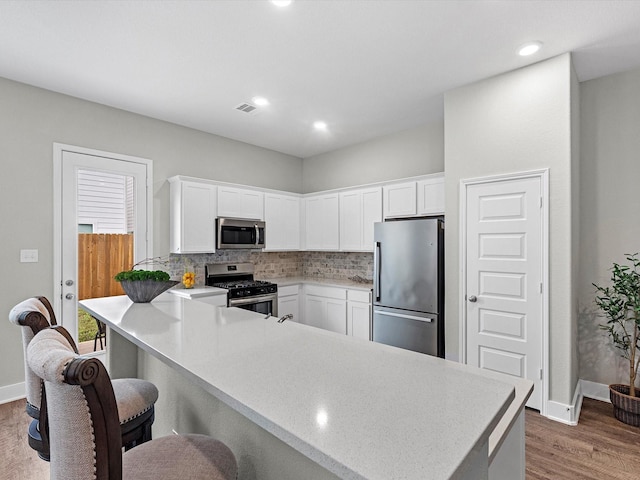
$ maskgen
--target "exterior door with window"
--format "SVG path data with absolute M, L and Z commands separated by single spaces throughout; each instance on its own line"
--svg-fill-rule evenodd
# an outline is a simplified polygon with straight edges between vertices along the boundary
M 101 349 L 105 340 L 99 337 L 98 323 L 78 308 L 78 300 L 124 294 L 120 286 L 112 277 L 119 271 L 131 268 L 134 263 L 150 256 L 147 234 L 148 206 L 147 178 L 151 176 L 149 161 L 116 155 L 105 154 L 72 147 L 61 146 L 55 152 L 54 159 L 59 180 L 59 206 L 56 217 L 59 226 L 57 256 L 56 283 L 60 288 L 56 311 L 61 313 L 59 322 L 72 333 L 82 353 Z

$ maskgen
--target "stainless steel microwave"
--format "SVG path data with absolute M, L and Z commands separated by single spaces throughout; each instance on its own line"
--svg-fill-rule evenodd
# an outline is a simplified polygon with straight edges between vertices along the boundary
M 218 249 L 260 249 L 265 247 L 265 222 L 260 221 L 224 218 L 218 218 L 216 221 L 216 241 Z

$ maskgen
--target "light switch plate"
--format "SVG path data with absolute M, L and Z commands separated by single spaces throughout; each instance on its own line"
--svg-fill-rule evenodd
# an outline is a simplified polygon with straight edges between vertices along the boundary
M 20 262 L 23 263 L 33 263 L 38 262 L 38 250 L 36 249 L 24 249 L 20 250 Z

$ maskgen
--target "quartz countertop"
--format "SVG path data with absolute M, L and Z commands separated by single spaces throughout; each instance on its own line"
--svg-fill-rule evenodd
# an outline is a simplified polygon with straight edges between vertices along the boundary
M 514 383 L 488 377 L 476 368 L 413 352 L 353 338 L 291 322 L 277 323 L 276 319 L 242 309 L 217 307 L 164 292 L 151 303 L 134 305 L 126 296 L 82 300 L 81 306 L 122 336 L 177 370 L 272 434 L 341 478 L 350 479 L 458 479 L 473 457 L 489 442 L 489 437 L 515 399 Z
M 373 288 L 373 282 L 357 282 L 352 280 L 342 279 L 331 279 L 306 276 L 300 276 L 298 277 L 264 278 L 258 278 L 261 280 L 266 280 L 275 283 L 279 286 L 283 286 L 299 284 L 312 284 L 335 287 L 369 291 Z
M 194 299 L 214 295 L 227 295 L 227 290 L 222 288 L 207 286 L 198 286 L 189 289 L 183 288 L 177 288 L 175 287 L 167 291 L 170 293 L 186 298 Z

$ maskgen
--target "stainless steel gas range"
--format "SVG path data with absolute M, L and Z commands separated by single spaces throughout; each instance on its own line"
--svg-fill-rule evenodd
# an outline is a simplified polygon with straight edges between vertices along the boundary
M 205 264 L 205 285 L 227 289 L 227 307 L 237 307 L 268 315 L 277 316 L 277 285 L 271 282 L 254 280 L 254 266 L 250 263 L 241 263 L 237 264 Z

